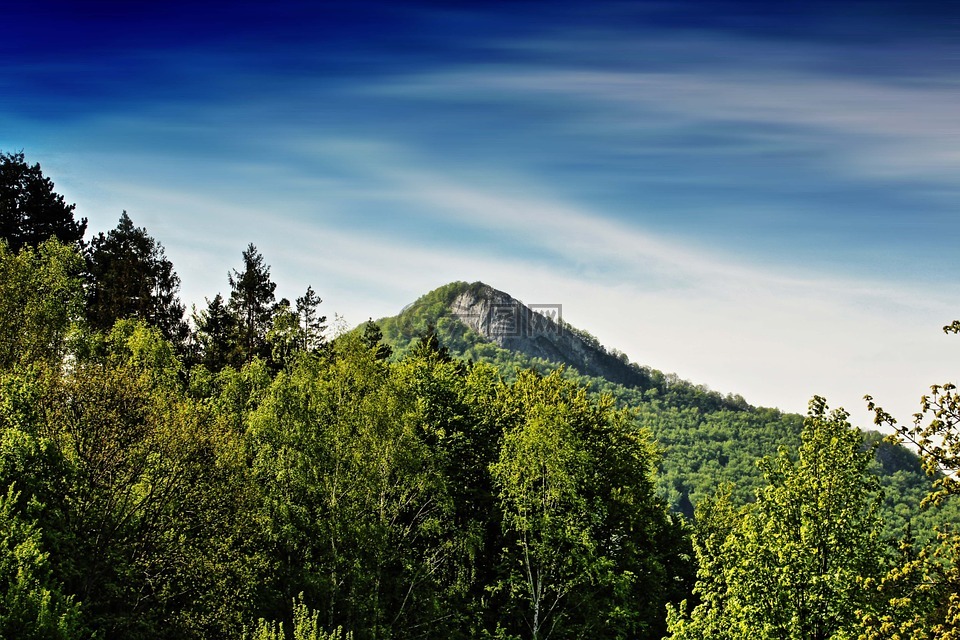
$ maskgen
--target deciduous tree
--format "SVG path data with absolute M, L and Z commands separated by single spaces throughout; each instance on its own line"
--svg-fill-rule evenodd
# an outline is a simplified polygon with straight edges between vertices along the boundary
M 723 494 L 717 499 L 718 513 L 712 516 L 701 509 L 698 515 L 707 516 L 694 539 L 700 568 L 696 590 L 702 602 L 690 612 L 671 610 L 669 622 L 670 639 L 715 638 L 822 640 L 854 634 L 859 622 L 859 612 L 871 607 L 872 597 L 863 583 L 882 575 L 878 482 L 868 471 L 873 452 L 863 449 L 863 435 L 849 425 L 845 411 L 828 412 L 824 399 L 815 397 L 804 425 L 802 441 L 796 460 L 785 452 L 761 462 L 767 485 L 758 491 L 756 502 L 732 513 Z

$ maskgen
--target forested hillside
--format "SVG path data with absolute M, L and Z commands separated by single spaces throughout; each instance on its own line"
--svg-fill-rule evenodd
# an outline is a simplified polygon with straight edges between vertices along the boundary
M 439 342 L 458 358 L 494 364 L 506 379 L 527 368 L 546 374 L 562 368 L 562 376 L 594 392 L 611 396 L 619 407 L 632 409 L 638 423 L 651 432 L 662 456 L 657 479 L 658 492 L 674 510 L 692 518 L 697 502 L 715 493 L 722 483 L 731 483 L 732 500 L 741 505 L 752 500 L 765 479 L 757 463 L 762 457 L 776 454 L 782 446 L 794 451 L 799 445 L 804 416 L 749 405 L 742 397 L 720 394 L 672 375 L 630 362 L 623 353 L 605 349 L 593 335 L 570 325 L 552 326 L 543 318 L 537 330 L 520 335 L 512 330 L 504 342 L 512 348 L 498 347 L 496 329 L 486 337 L 469 327 L 478 323 L 475 308 L 465 313 L 456 302 L 465 296 L 469 299 L 486 296 L 502 309 L 512 309 L 521 303 L 481 283 L 456 282 L 427 293 L 397 316 L 378 320 L 386 342 L 400 355 L 409 351 L 422 336 L 435 331 Z M 906 449 L 884 441 L 881 434 L 873 431 L 865 433 L 865 446 L 877 447 L 871 466 L 884 488 L 882 507 L 885 537 L 892 540 L 900 536 L 909 523 L 913 534 L 928 539 L 940 523 L 960 522 L 960 504 L 953 500 L 936 512 L 919 508 L 931 485 L 917 456 Z M 558 332 L 580 343 L 563 351 L 555 348 L 556 360 L 529 355 L 546 351 L 541 343 L 556 339 Z M 582 374 L 590 370 L 610 373 L 609 378 Z
M 189 319 L 178 297 L 179 278 L 160 244 L 123 212 L 116 228 L 83 241 L 84 226 L 42 173 L 19 154 L 0 155 L 0 517 L 0 638 L 535 638 L 956 638 L 960 625 L 960 537 L 943 523 L 955 518 L 960 437 L 960 402 L 952 385 L 939 386 L 924 400 L 926 417 L 903 429 L 877 407 L 877 418 L 919 446 L 922 458 L 847 425 L 846 415 L 814 397 L 807 418 L 759 408 L 626 361 L 580 330 L 564 327 L 592 350 L 616 360 L 637 385 L 617 384 L 496 346 L 449 314 L 449 302 L 468 285 L 457 283 L 434 291 L 400 316 L 338 334 L 327 331 L 320 297 L 311 287 L 293 302 L 276 298 L 269 265 L 252 243 L 226 279 L 227 296 L 217 294 Z M 934 481 L 916 473 L 921 461 Z M 919 513 L 920 495 L 932 506 Z

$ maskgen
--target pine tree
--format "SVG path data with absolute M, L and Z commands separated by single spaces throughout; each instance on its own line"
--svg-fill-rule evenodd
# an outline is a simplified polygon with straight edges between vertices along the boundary
M 63 197 L 55 192 L 53 182 L 43 175 L 39 164 L 27 165 L 23 152 L 13 153 L 0 153 L 0 239 L 6 240 L 11 250 L 16 252 L 25 246 L 37 246 L 42 242 L 54 236 L 65 244 L 80 243 L 86 229 L 87 222 L 85 218 L 78 222 L 74 218 L 75 204 L 66 204 Z
M 252 242 L 243 253 L 244 266 L 243 271 L 234 270 L 228 274 L 228 280 L 232 289 L 228 306 L 229 310 L 236 317 L 238 333 L 238 343 L 242 362 L 248 362 L 258 356 L 264 357 L 268 356 L 266 335 L 270 328 L 274 309 L 276 284 L 270 279 L 270 268 Z
M 225 304 L 222 296 L 218 293 L 213 300 L 207 300 L 207 309 L 194 314 L 193 320 L 196 327 L 197 361 L 212 371 L 216 372 L 231 363 L 236 351 L 235 339 L 237 335 L 236 319 L 230 312 Z
M 166 338 L 175 343 L 182 343 L 187 334 L 187 326 L 183 319 L 184 307 L 177 296 L 180 282 L 171 262 L 166 258 L 163 246 L 148 234 L 145 228 L 135 226 L 125 210 L 116 228 L 105 234 L 101 232 L 91 242 L 87 255 L 89 278 L 87 312 L 88 320 L 94 328 L 108 331 L 118 319 L 127 318 L 140 319 L 159 328 Z
M 363 342 L 371 349 L 376 349 L 375 356 L 379 361 L 388 358 L 392 353 L 392 348 L 388 345 L 382 342 L 383 338 L 383 334 L 379 325 L 370 318 L 364 326 L 363 337 Z
M 318 315 L 317 308 L 322 300 L 309 285 L 304 295 L 296 299 L 296 308 L 301 330 L 302 340 L 302 349 L 306 351 L 314 351 L 320 348 L 324 343 L 323 333 L 326 328 L 326 316 Z

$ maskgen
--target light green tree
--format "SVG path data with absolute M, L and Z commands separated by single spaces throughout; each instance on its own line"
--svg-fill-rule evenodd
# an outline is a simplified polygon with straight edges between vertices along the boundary
M 13 254 L 4 242 L 0 241 L 0 368 L 9 368 L 16 364 L 24 365 L 40 361 L 59 362 L 66 354 L 66 346 L 72 325 L 81 317 L 83 310 L 83 291 L 80 276 L 83 260 L 75 249 L 52 239 L 42 243 L 36 248 L 28 246 Z
M 509 594 L 508 605 L 524 623 L 505 630 L 537 640 L 552 637 L 617 638 L 651 634 L 659 622 L 675 576 L 665 565 L 679 559 L 671 556 L 674 530 L 662 504 L 654 498 L 652 472 L 656 457 L 647 435 L 633 428 L 629 413 L 615 410 L 609 398 L 595 398 L 557 372 L 544 378 L 530 371 L 519 373 L 501 409 L 505 428 L 498 459 L 491 469 L 501 506 L 506 546 L 503 553 L 505 572 L 493 592 Z
M 577 441 L 572 422 L 576 411 L 562 401 L 563 385 L 540 384 L 538 379 L 530 375 L 521 375 L 514 389 L 518 393 L 523 419 L 504 435 L 499 459 L 491 469 L 500 492 L 505 528 L 514 535 L 518 554 L 507 585 L 513 598 L 529 603 L 523 615 L 532 640 L 547 638 L 567 607 L 566 597 L 574 587 L 595 577 L 596 548 L 590 529 L 588 506 L 582 495 L 589 468 L 589 460 Z
M 48 553 L 42 551 L 40 530 L 16 509 L 20 497 L 12 484 L 4 495 L 0 494 L 0 637 L 8 638 L 66 640 L 83 637 L 80 622 L 80 609 L 71 596 L 65 596 L 51 582 Z
M 691 611 L 670 608 L 668 623 L 670 638 L 764 638 L 816 640 L 849 637 L 856 631 L 860 612 L 871 606 L 872 596 L 864 584 L 882 574 L 881 522 L 878 515 L 879 497 L 876 478 L 867 471 L 873 454 L 863 448 L 863 434 L 849 425 L 846 412 L 839 410 L 829 413 L 825 401 L 817 396 L 811 402 L 796 460 L 785 451 L 761 462 L 767 485 L 758 491 L 756 502 L 733 511 L 724 492 L 697 511 L 701 517 L 694 543 L 700 566 L 696 590 L 701 602 Z
M 904 540 L 901 545 L 904 550 L 899 562 L 874 585 L 881 601 L 876 611 L 864 611 L 862 637 L 870 640 L 893 637 L 920 639 L 960 640 L 960 532 L 955 526 L 941 528 L 932 544 L 915 552 L 912 540 Z M 893 442 L 909 442 L 918 452 L 927 473 L 934 480 L 932 489 L 922 505 L 930 509 L 943 509 L 948 502 L 960 499 L 960 408 L 960 396 L 954 383 L 932 385 L 930 394 L 921 397 L 919 410 L 914 416 L 911 424 L 902 425 L 866 395 L 868 408 L 875 412 L 875 424 L 894 430 Z M 943 327 L 945 333 L 960 334 L 960 320 Z

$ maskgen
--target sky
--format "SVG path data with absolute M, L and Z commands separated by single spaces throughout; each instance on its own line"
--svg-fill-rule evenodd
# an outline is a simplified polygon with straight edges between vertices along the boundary
M 905 422 L 930 384 L 956 379 L 960 337 L 944 335 L 940 327 L 960 317 L 960 216 L 960 6 L 952 1 L 660 2 L 246 2 L 0 2 L 5 37 L 0 40 L 0 151 L 24 151 L 89 222 L 88 235 L 115 227 L 122 210 L 163 244 L 182 281 L 181 296 L 188 306 L 228 291 L 227 271 L 241 266 L 241 251 L 252 241 L 270 264 L 278 295 L 294 299 L 311 284 L 324 300 L 321 308 L 342 327 L 397 313 L 420 295 L 451 280 L 483 281 L 530 304 L 562 304 L 563 318 L 638 362 L 764 406 L 802 413 L 814 393 L 848 409 L 861 427 L 871 424 L 862 397 L 868 393 Z

